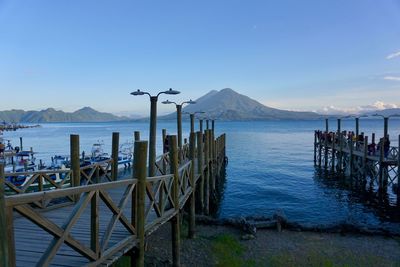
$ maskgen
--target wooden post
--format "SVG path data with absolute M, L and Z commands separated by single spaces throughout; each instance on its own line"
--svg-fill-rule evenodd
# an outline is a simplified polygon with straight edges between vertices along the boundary
M 194 134 L 194 125 L 195 115 L 196 114 L 192 113 L 190 115 L 190 130 L 191 134 L 193 132 Z
M 209 130 L 209 120 L 207 118 L 206 123 L 206 129 Z
M 384 168 L 383 164 L 384 160 L 384 140 L 382 137 L 380 140 L 379 163 L 379 186 L 382 190 L 383 182 L 383 174 Z
M 356 140 L 358 140 L 359 132 L 359 118 L 355 118 L 356 130 L 355 135 L 356 133 Z
M 190 174 L 190 178 L 192 189 L 192 191 L 189 202 L 190 207 L 189 218 L 188 237 L 190 238 L 194 238 L 195 234 L 195 196 L 196 192 L 195 173 L 195 154 L 196 138 L 196 134 L 193 132 L 190 133 L 189 152 L 189 157 L 192 162 L 191 167 Z
M 162 129 L 162 143 L 163 153 L 164 155 L 167 151 L 166 150 L 165 144 L 164 146 L 165 142 L 165 141 L 167 137 L 167 133 L 166 129 Z
M 400 206 L 400 134 L 398 137 L 398 146 L 397 163 L 397 192 L 397 196 L 398 206 Z
M 314 166 L 316 163 L 316 156 L 317 142 L 317 133 L 318 132 L 314 131 Z
M 372 143 L 375 144 L 376 144 L 375 141 L 375 133 L 372 133 Z
M 328 132 L 329 130 L 329 122 L 327 118 L 325 120 L 325 131 Z
M 0 163 L 0 266 L 8 266 L 9 264 L 9 254 L 8 252 L 9 248 L 7 228 L 6 210 L 5 197 L 5 188 L 4 165 Z
M 335 160 L 336 152 L 335 141 L 336 135 L 333 131 L 332 140 L 332 169 L 335 170 Z
M 337 133 L 340 134 L 341 134 L 341 119 L 337 119 Z
M 140 139 L 140 131 L 134 131 L 134 139 L 135 141 L 139 141 Z
M 328 133 L 326 130 L 325 134 L 324 147 L 324 164 L 325 168 L 327 168 L 328 162 Z
M 354 147 L 353 140 L 351 137 L 350 141 L 350 145 L 349 158 L 349 165 L 350 177 L 352 177 L 353 173 L 353 155 Z
M 212 128 L 211 133 L 211 140 L 210 145 L 211 143 L 211 156 L 212 162 L 211 160 L 212 177 L 212 181 L 211 186 L 212 184 L 212 190 L 214 191 L 216 187 L 216 170 L 215 168 L 216 164 L 216 159 L 215 148 L 216 150 L 215 141 L 214 128 Z M 212 120 L 212 126 L 214 126 L 214 120 Z
M 318 153 L 319 157 L 318 159 L 319 167 L 321 167 L 322 161 L 322 148 L 321 135 L 318 140 Z M 321 133 L 322 135 L 322 132 Z
M 363 164 L 363 172 L 362 172 L 365 179 L 367 172 L 367 164 L 368 148 L 368 136 L 365 136 L 364 139 L 364 143 Z
M 117 180 L 118 176 L 118 165 L 119 147 L 119 133 L 117 132 L 113 132 L 112 135 L 112 157 L 111 155 L 112 161 L 112 180 L 115 181 Z
M 170 173 L 174 175 L 174 181 L 172 193 L 176 214 L 171 220 L 172 234 L 172 247 L 173 263 L 172 265 L 176 267 L 180 266 L 180 222 L 179 209 L 180 211 L 179 202 L 179 179 L 178 166 L 179 168 L 178 154 L 179 152 L 177 144 L 177 137 L 174 135 L 169 136 L 170 156 Z
M 4 165 L 0 163 L 0 262 L 0 266 L 4 266 L 15 267 L 16 263 L 15 247 L 14 232 L 14 221 L 13 223 L 14 216 L 13 211 L 13 207 L 6 207 L 5 192 L 5 180 Z
M 199 131 L 203 133 L 203 120 L 201 119 L 199 119 Z
M 204 147 L 205 163 L 206 167 L 205 176 L 205 189 L 204 187 L 205 195 L 205 202 L 204 200 L 205 209 L 204 211 L 207 216 L 209 213 L 209 206 L 210 184 L 210 178 L 209 151 L 209 130 L 206 130 L 205 133 L 205 142 Z
M 92 196 L 91 201 L 91 207 L 90 228 L 90 232 L 91 230 L 90 237 L 90 246 L 91 248 L 95 253 L 97 257 L 100 257 L 100 253 L 99 232 L 99 193 L 98 191 Z
M 389 117 L 384 117 L 384 137 L 385 139 L 388 138 L 388 123 Z
M 136 228 L 138 241 L 138 245 L 136 261 L 136 266 L 143 267 L 144 265 L 145 231 L 145 207 L 146 173 L 147 169 L 146 166 L 148 141 L 135 141 L 134 153 L 134 171 L 137 181 L 137 196 L 136 194 L 137 202 L 137 207 L 135 216 L 136 218 Z
M 338 163 L 339 171 L 342 171 L 343 167 L 343 133 L 341 132 L 339 132 L 339 154 Z
M 202 131 L 199 131 L 195 134 L 197 134 L 197 158 L 198 174 L 200 175 L 199 180 L 200 178 L 200 191 L 199 189 L 200 200 L 199 198 L 201 210 L 203 213 L 204 209 L 204 176 L 203 169 L 204 165 L 203 160 L 203 155 L 204 157 L 203 151 L 204 147 L 203 146 L 203 135 Z
M 79 159 L 80 154 L 79 149 L 79 135 L 71 135 L 70 138 L 70 154 L 71 164 L 72 176 L 71 183 L 72 187 L 76 187 L 80 186 L 80 157 Z M 74 198 L 75 202 L 79 202 L 78 201 L 80 197 L 79 195 L 75 195 Z

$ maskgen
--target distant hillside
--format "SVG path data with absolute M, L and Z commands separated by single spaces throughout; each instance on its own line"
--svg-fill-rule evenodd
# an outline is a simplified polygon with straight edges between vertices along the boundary
M 120 121 L 128 118 L 123 117 L 119 117 L 112 114 L 108 113 L 99 112 L 89 107 L 85 107 L 83 108 L 71 113 L 57 110 L 50 108 L 44 110 L 38 111 L 8 110 L 10 111 L 0 111 L 0 121 L 12 122 L 19 123 L 23 122 L 30 123 L 58 122 L 97 122 Z
M 184 107 L 183 111 L 190 112 L 201 111 L 205 111 L 207 117 L 217 118 L 223 120 L 272 120 L 295 119 L 316 119 L 321 118 L 321 115 L 313 112 L 297 112 L 277 109 L 265 106 L 257 101 L 246 96 L 238 93 L 228 87 L 219 91 L 213 90 L 196 100 L 196 104 Z M 171 119 L 175 118 L 175 113 L 161 117 L 164 119 Z
M 400 108 L 392 108 L 388 109 L 372 111 L 368 112 L 362 115 L 366 115 L 370 116 L 376 114 L 382 115 L 383 116 L 400 115 Z

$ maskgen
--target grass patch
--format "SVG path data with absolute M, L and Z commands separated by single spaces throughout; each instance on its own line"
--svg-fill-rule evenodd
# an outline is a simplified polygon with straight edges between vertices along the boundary
M 122 256 L 120 259 L 111 266 L 115 267 L 126 267 L 131 266 L 130 257 L 126 256 Z
M 222 234 L 214 238 L 212 242 L 213 253 L 216 264 L 215 266 L 220 267 L 228 267 L 251 266 L 257 266 L 255 260 L 247 260 L 242 257 L 245 251 L 244 247 L 234 236 L 226 234 Z
M 180 237 L 181 239 L 185 239 L 188 238 L 188 234 L 189 224 L 188 220 L 183 216 L 181 216 L 180 219 Z

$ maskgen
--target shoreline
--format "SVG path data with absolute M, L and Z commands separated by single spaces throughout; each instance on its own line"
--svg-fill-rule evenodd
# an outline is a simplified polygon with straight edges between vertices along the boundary
M 230 226 L 198 224 L 196 228 L 196 238 L 188 239 L 185 231 L 187 230 L 184 226 L 181 232 L 182 243 L 181 256 L 182 266 L 400 266 L 400 237 L 387 237 L 376 235 L 310 232 L 302 232 L 283 229 L 281 232 L 269 229 L 261 229 L 252 237 L 235 227 Z M 146 266 L 170 266 L 172 257 L 171 252 L 170 229 L 169 225 L 164 225 L 148 238 L 146 256 Z
M 196 233 L 193 239 L 188 238 L 188 232 L 187 219 L 183 221 L 180 234 L 181 240 L 181 266 L 297 266 L 389 266 L 400 267 L 400 236 L 362 232 L 346 231 L 328 232 L 285 228 L 286 224 L 282 223 L 281 227 L 274 221 L 269 226 L 261 227 L 253 232 L 240 222 L 231 220 L 227 221 L 219 220 L 204 216 L 196 216 Z M 172 254 L 171 227 L 169 223 L 163 225 L 146 238 L 145 266 L 172 266 Z M 129 266 L 129 257 L 123 257 L 114 267 L 120 267 Z

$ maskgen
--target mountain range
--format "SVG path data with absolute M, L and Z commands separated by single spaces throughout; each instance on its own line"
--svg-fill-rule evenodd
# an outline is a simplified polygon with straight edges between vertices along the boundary
M 0 111 L 0 121 L 11 122 L 15 122 L 17 123 L 22 122 L 33 123 L 56 122 L 103 122 L 116 121 L 127 120 L 127 117 L 120 117 L 109 113 L 99 112 L 89 107 L 85 107 L 74 112 L 65 112 L 51 108 L 39 111 L 10 110 L 8 111 Z
M 189 113 L 200 111 L 207 113 L 203 117 L 216 118 L 220 120 L 310 120 L 322 118 L 326 118 L 328 115 L 321 115 L 314 112 L 303 112 L 283 110 L 266 106 L 253 99 L 252 99 L 229 88 L 226 88 L 218 91 L 214 89 L 196 100 L 196 104 L 184 106 L 183 111 Z M 6 111 L 0 111 L 0 121 L 21 123 L 20 122 L 34 123 L 55 122 L 104 122 L 133 120 L 134 116 L 130 117 L 117 116 L 109 113 L 99 112 L 89 107 L 85 107 L 74 112 L 64 112 L 53 108 L 49 108 L 39 111 L 10 110 Z M 374 111 L 367 114 L 370 115 L 377 113 L 386 116 L 394 114 L 400 114 L 400 109 L 395 108 Z M 172 113 L 158 118 L 164 120 L 171 120 L 176 119 L 176 113 Z M 137 120 L 149 120 L 148 119 L 134 119 Z M 182 118 L 186 119 L 187 115 Z
M 298 119 L 302 120 L 309 119 L 317 119 L 323 116 L 313 112 L 301 112 L 284 110 L 268 107 L 249 97 L 238 93 L 228 87 L 219 91 L 213 90 L 196 100 L 196 104 L 188 105 L 183 108 L 183 111 L 189 113 L 197 111 L 202 111 L 206 112 L 206 116 L 212 118 L 217 118 L 220 120 L 277 120 Z M 175 113 L 174 113 L 161 117 L 161 119 L 171 119 L 175 117 Z

